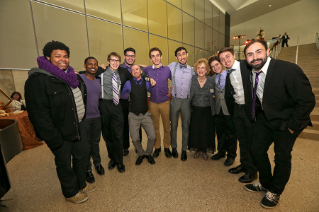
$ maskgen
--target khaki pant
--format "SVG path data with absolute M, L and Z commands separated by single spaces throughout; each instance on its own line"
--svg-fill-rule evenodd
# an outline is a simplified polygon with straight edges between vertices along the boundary
M 154 144 L 155 149 L 157 149 L 161 147 L 161 139 L 159 127 L 160 117 L 161 115 L 164 131 L 164 138 L 163 142 L 164 144 L 164 148 L 169 148 L 170 146 L 170 138 L 171 140 L 170 133 L 170 101 L 168 101 L 161 103 L 157 103 L 149 102 L 149 108 L 151 115 L 152 120 L 154 124 L 156 136 L 156 140 Z

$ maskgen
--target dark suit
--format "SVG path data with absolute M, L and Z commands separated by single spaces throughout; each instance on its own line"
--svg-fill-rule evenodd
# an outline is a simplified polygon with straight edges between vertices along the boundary
M 102 135 L 105 142 L 106 142 L 108 153 L 109 158 L 117 164 L 123 164 L 123 134 L 124 118 L 122 109 L 121 102 L 117 105 L 113 104 L 113 100 L 106 100 L 100 99 L 99 105 L 99 109 L 101 114 L 102 128 Z M 127 80 L 132 79 L 132 76 L 125 68 L 119 67 L 118 70 L 121 82 L 121 91 L 119 92 L 120 94 L 124 85 Z M 98 75 L 106 71 L 100 67 L 99 68 L 97 74 Z
M 260 112 L 256 108 L 256 119 L 254 125 L 254 129 L 251 148 L 253 157 L 259 173 L 259 177 L 261 185 L 272 192 L 280 195 L 283 191 L 289 179 L 291 171 L 291 153 L 295 140 L 305 127 L 312 124 L 309 116 L 315 105 L 315 98 L 309 80 L 300 68 L 295 64 L 279 60 L 271 59 L 267 72 L 263 91 L 263 95 Z M 267 152 L 270 146 L 274 141 L 275 163 L 273 174 L 271 173 L 271 166 Z M 252 98 L 247 98 L 246 104 L 250 111 L 252 107 Z M 252 95 L 252 89 L 247 89 Z M 295 132 L 291 134 L 288 128 Z M 249 81 L 246 86 L 252 85 Z M 252 119 L 250 113 L 249 118 Z
M 247 98 L 252 98 L 246 95 L 251 95 L 250 90 L 251 85 L 250 84 L 250 80 L 249 76 L 250 72 L 250 69 L 245 61 L 240 61 L 240 68 L 244 89 L 245 105 L 240 105 L 236 103 L 233 96 L 235 93 L 234 89 L 231 84 L 229 74 L 228 74 L 226 78 L 225 93 L 225 98 L 228 110 L 230 114 L 233 118 L 235 124 L 236 132 L 239 141 L 240 153 L 240 160 L 241 164 L 247 173 L 254 174 L 257 172 L 251 153 L 250 149 L 251 145 L 252 131 L 253 131 L 251 122 L 248 118 L 248 114 L 250 114 L 250 109 L 247 105 Z
M 288 44 L 288 39 L 290 39 L 288 35 L 283 35 L 282 38 L 282 46 L 283 48 L 285 43 L 287 48 L 288 46 L 289 48 Z

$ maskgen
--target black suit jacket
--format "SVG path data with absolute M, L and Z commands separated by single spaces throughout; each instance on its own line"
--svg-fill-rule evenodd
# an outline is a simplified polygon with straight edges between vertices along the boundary
M 251 72 L 250 69 L 251 69 L 248 65 L 246 61 L 242 60 L 240 60 L 240 69 L 242 77 L 243 84 L 244 90 L 244 94 L 245 104 L 247 98 L 252 98 L 250 97 L 246 97 L 247 95 L 251 95 L 251 90 L 250 92 L 251 87 L 250 82 L 250 76 L 249 76 Z M 235 93 L 234 89 L 231 84 L 229 75 L 227 73 L 225 88 L 225 99 L 227 107 L 228 110 L 230 115 L 233 116 L 233 112 L 234 108 L 235 100 L 233 96 Z M 251 113 L 251 107 L 249 108 L 248 109 L 245 105 L 245 110 L 248 117 Z
M 272 58 L 269 65 L 265 81 L 262 103 L 263 110 L 267 119 L 274 128 L 278 130 L 285 130 L 288 128 L 293 131 L 297 131 L 308 126 L 312 126 L 310 119 L 310 114 L 315 106 L 315 99 L 310 82 L 299 66 L 289 62 L 278 60 Z M 246 100 L 246 105 L 251 112 L 252 100 L 252 74 L 250 73 L 251 82 L 246 82 L 246 87 L 251 87 L 251 89 L 246 89 L 248 94 Z M 251 121 L 251 116 L 248 117 Z

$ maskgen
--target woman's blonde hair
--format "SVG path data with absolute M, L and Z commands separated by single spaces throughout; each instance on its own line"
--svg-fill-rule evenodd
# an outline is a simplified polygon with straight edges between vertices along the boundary
M 198 74 L 197 71 L 197 67 L 203 63 L 205 64 L 206 68 L 206 75 L 208 75 L 210 71 L 210 66 L 209 68 L 208 60 L 205 58 L 201 58 L 199 59 L 195 62 L 195 63 L 193 67 L 194 72 L 197 74 Z

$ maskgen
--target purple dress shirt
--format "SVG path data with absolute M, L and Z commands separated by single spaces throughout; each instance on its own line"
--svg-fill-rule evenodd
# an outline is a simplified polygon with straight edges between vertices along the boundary
M 131 83 L 128 79 L 128 82 L 127 80 L 122 90 L 121 95 L 129 94 L 131 91 Z M 150 82 L 146 81 L 147 91 L 150 92 L 151 92 L 152 88 Z M 142 81 L 143 83 L 143 79 L 142 77 L 139 81 L 135 78 L 132 79 L 136 82 L 134 83 L 141 85 Z
M 156 85 L 152 88 L 151 92 L 150 101 L 154 103 L 162 103 L 167 101 L 171 98 L 167 96 L 169 91 L 168 86 L 168 79 L 171 79 L 171 72 L 169 68 L 169 67 L 161 65 L 158 69 L 153 66 L 149 66 L 143 69 L 148 75 L 149 77 L 154 79 L 156 81 Z
M 224 71 L 220 74 L 216 74 L 215 81 L 216 85 L 218 84 L 219 78 L 221 78 L 220 80 L 220 84 L 219 86 L 222 90 L 224 88 L 226 81 L 227 72 L 226 70 Z

